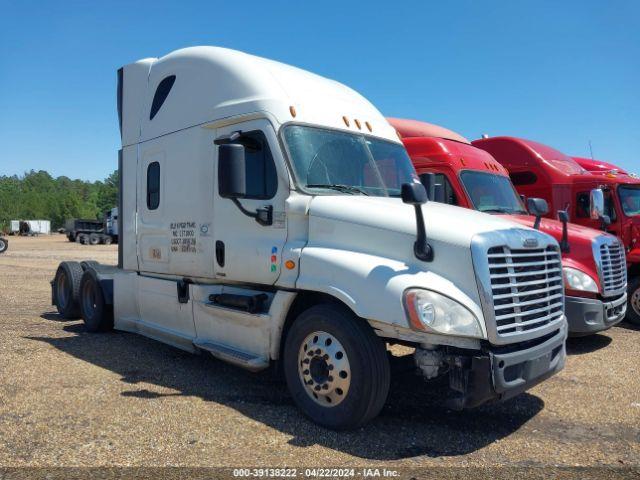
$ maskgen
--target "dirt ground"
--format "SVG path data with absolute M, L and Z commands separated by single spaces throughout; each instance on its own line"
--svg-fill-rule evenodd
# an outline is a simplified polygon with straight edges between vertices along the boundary
M 10 238 L 9 250 L 0 256 L 0 467 L 39 466 L 277 466 L 319 467 L 338 466 L 434 467 L 439 466 L 640 466 L 640 330 L 625 324 L 598 335 L 568 341 L 569 359 L 563 372 L 512 401 L 463 412 L 451 412 L 441 405 L 447 390 L 443 384 L 427 384 L 407 370 L 396 372 L 387 404 L 378 418 L 358 432 L 340 433 L 325 430 L 304 419 L 292 403 L 285 385 L 268 373 L 251 374 L 204 355 L 195 356 L 129 333 L 86 334 L 80 321 L 63 321 L 51 306 L 49 283 L 60 260 L 94 259 L 104 263 L 116 264 L 117 246 L 86 246 L 69 243 L 62 234 L 37 238 Z

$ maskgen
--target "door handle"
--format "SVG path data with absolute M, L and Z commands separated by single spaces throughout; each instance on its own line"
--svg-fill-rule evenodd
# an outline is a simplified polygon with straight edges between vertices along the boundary
M 215 246 L 215 250 L 216 260 L 218 264 L 220 267 L 224 267 L 225 263 L 225 245 L 223 241 L 217 240 Z

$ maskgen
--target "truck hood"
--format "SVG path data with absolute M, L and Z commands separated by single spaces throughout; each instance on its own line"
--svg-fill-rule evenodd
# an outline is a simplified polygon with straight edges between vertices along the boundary
M 601 235 L 606 235 L 604 232 L 575 224 L 569 222 L 568 227 L 568 235 L 570 244 L 585 244 L 590 250 L 592 241 L 597 237 Z M 539 229 L 543 232 L 553 236 L 556 240 L 561 241 L 563 229 L 561 222 L 556 220 L 543 218 Z M 500 217 L 528 227 L 533 227 L 535 221 L 535 217 L 530 215 L 500 215 Z
M 300 256 L 300 273 L 296 283 L 297 288 L 325 292 L 339 298 L 364 318 L 382 320 L 407 327 L 403 304 L 404 292 L 410 288 L 423 288 L 442 293 L 465 306 L 479 319 L 484 318 L 477 276 L 483 274 L 474 263 L 474 247 L 482 242 L 481 235 L 486 233 L 491 242 L 504 240 L 506 245 L 516 230 L 523 238 L 548 236 L 505 219 L 468 209 L 432 202 L 420 207 L 424 215 L 428 242 L 433 249 L 434 257 L 431 262 L 422 262 L 415 257 L 414 246 L 417 231 L 414 207 L 403 204 L 399 198 L 387 198 L 350 195 L 332 195 L 312 197 L 308 205 L 308 231 L 306 241 Z M 547 244 L 555 241 L 549 236 Z
M 335 196 L 317 196 L 311 201 L 309 209 L 310 223 L 309 241 L 313 242 L 320 236 L 339 234 L 339 224 L 351 225 L 353 234 L 357 229 L 367 233 L 364 237 L 358 238 L 333 237 L 333 241 L 346 242 L 352 247 L 357 247 L 354 242 L 366 250 L 374 246 L 376 238 L 371 236 L 410 237 L 413 241 L 417 234 L 414 207 L 405 204 L 398 198 L 337 195 Z M 473 237 L 480 233 L 497 230 L 508 229 L 518 226 L 507 218 L 485 214 L 472 210 L 434 202 L 429 202 L 421 207 L 425 218 L 426 229 L 429 242 L 441 243 L 465 248 L 469 248 Z M 393 250 L 397 245 L 385 243 L 386 250 Z

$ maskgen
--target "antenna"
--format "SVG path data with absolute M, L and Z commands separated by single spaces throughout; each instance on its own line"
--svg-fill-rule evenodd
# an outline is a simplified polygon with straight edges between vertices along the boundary
M 592 143 L 590 139 L 588 142 L 590 151 L 591 159 L 594 160 L 592 145 Z

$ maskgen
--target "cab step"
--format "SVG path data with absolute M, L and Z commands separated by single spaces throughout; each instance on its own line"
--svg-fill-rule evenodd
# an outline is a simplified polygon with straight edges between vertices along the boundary
M 207 351 L 216 358 L 246 369 L 254 372 L 266 369 L 270 365 L 267 359 L 242 351 L 233 348 L 228 346 L 209 341 L 197 341 L 197 340 L 192 343 L 198 348 Z

